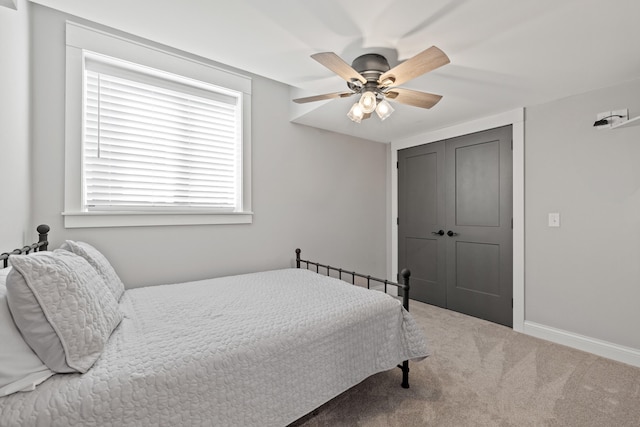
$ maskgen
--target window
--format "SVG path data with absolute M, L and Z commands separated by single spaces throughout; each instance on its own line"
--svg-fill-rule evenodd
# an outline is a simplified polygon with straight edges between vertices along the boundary
M 78 227 L 229 223 L 251 223 L 250 200 L 250 89 L 246 78 L 179 55 L 67 22 L 67 125 L 65 192 L 65 227 Z
M 160 210 L 202 208 L 231 212 L 242 211 L 241 186 L 241 93 L 227 90 L 154 70 L 147 70 L 124 62 L 85 53 L 83 167 L 83 200 L 86 211 L 131 210 Z

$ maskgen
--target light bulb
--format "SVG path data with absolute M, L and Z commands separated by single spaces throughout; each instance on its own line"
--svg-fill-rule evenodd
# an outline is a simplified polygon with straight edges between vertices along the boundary
M 351 120 L 357 123 L 360 123 L 364 115 L 364 113 L 361 106 L 357 101 L 351 108 L 348 114 L 347 115 Z
M 371 113 L 375 110 L 376 106 L 376 93 L 369 91 L 365 91 L 362 95 L 359 103 L 364 113 Z
M 377 105 L 376 110 L 376 112 L 379 117 L 381 120 L 385 120 L 387 118 L 393 113 L 394 109 L 388 101 L 384 100 L 383 100 Z

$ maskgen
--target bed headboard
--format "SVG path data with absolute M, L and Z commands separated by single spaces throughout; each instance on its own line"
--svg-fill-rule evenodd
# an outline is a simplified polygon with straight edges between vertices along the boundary
M 8 260 L 11 255 L 28 254 L 31 252 L 36 252 L 46 250 L 48 249 L 48 234 L 50 230 L 49 226 L 45 224 L 37 226 L 37 230 L 39 234 L 39 238 L 38 242 L 25 246 L 21 248 L 15 249 L 13 251 L 0 254 L 0 258 L 1 264 L 0 268 L 4 268 L 8 267 Z

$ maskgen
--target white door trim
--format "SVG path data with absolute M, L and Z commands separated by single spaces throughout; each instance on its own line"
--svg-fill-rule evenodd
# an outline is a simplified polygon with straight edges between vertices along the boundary
M 397 277 L 398 269 L 398 227 L 396 221 L 398 214 L 398 196 L 397 192 L 398 178 L 396 165 L 398 160 L 397 154 L 398 150 L 443 140 L 498 127 L 512 125 L 513 139 L 513 150 L 512 154 L 513 170 L 513 312 L 513 329 L 518 332 L 524 332 L 524 321 L 525 317 L 524 306 L 524 173 L 524 108 L 518 109 L 441 129 L 398 141 L 391 142 L 390 168 L 391 172 L 391 251 L 389 255 L 392 272 L 392 277 Z

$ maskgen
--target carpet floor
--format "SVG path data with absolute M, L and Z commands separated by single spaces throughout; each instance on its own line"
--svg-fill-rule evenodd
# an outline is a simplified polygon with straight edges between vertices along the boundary
M 640 369 L 580 351 L 518 333 L 506 327 L 440 308 L 412 301 L 411 312 L 427 336 L 432 354 L 427 360 L 410 364 L 410 390 L 400 388 L 401 371 L 397 369 L 375 375 L 322 406 L 318 410 L 295 423 L 296 427 L 333 426 L 455 426 L 617 426 L 640 426 Z

